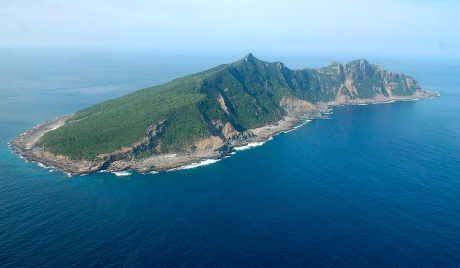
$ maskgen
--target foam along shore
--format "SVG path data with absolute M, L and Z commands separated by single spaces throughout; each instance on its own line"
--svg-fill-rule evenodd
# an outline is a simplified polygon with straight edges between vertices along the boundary
M 61 170 L 72 176 L 83 175 L 108 170 L 112 172 L 117 176 L 129 176 L 131 173 L 126 170 L 135 170 L 142 174 L 167 170 L 177 170 L 194 168 L 207 165 L 214 163 L 236 151 L 241 151 L 261 146 L 275 135 L 279 133 L 286 133 L 296 129 L 310 122 L 312 118 L 306 119 L 293 116 L 288 116 L 276 123 L 249 130 L 253 135 L 242 140 L 232 141 L 228 141 L 229 147 L 229 151 L 223 153 L 214 149 L 207 149 L 191 153 L 180 153 L 155 155 L 140 159 L 128 160 L 117 160 L 109 162 L 105 161 L 94 162 L 82 160 L 72 160 L 67 157 L 59 155 L 54 155 L 44 150 L 36 145 L 37 141 L 48 131 L 55 129 L 65 124 L 65 121 L 73 115 L 69 115 L 53 119 L 40 124 L 24 133 L 9 143 L 13 148 L 22 157 L 27 161 L 35 162 L 44 167 L 50 167 Z M 390 98 L 366 100 L 338 102 L 333 102 L 325 103 L 329 106 L 357 104 L 380 103 L 389 103 L 400 100 L 415 100 L 429 98 L 441 95 L 438 93 L 426 92 L 423 94 L 415 94 L 411 98 L 405 97 L 388 99 Z M 327 114 L 331 113 L 332 109 L 328 108 L 317 118 L 328 119 Z
M 177 170 L 192 169 L 197 167 L 209 165 L 217 162 L 221 160 L 222 159 L 206 159 L 199 162 L 193 163 L 176 168 L 175 168 L 171 170 Z
M 312 119 L 303 119 L 299 121 L 300 122 L 291 129 L 284 131 L 282 132 L 284 133 L 288 133 L 297 129 L 312 121 Z M 329 113 L 324 113 L 324 115 L 332 114 L 332 112 L 327 112 Z M 328 118 L 324 118 L 322 119 L 326 119 Z
M 265 142 L 266 141 L 263 141 L 259 142 L 253 142 L 249 143 L 246 145 L 234 148 L 237 151 L 242 151 L 250 149 L 255 147 L 262 146 Z
M 111 172 L 116 176 L 120 177 L 131 176 L 132 174 L 132 173 L 127 171 L 121 171 L 117 172 Z

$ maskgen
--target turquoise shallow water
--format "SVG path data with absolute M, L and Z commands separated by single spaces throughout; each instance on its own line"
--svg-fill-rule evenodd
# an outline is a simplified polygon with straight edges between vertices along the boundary
M 193 169 L 157 174 L 142 175 L 135 173 L 130 177 L 118 177 L 108 172 L 71 178 L 62 173 L 24 162 L 6 146 L 8 141 L 38 123 L 131 91 L 234 60 L 239 58 L 190 55 L 125 54 L 69 52 L 51 53 L 23 53 L 1 54 L 0 157 L 0 267 L 114 266 L 294 266 L 345 267 L 368 266 L 457 267 L 460 260 L 460 116 L 459 63 L 453 60 L 422 60 L 368 59 L 390 69 L 414 76 L 424 88 L 440 91 L 443 97 L 427 100 L 375 105 L 335 107 L 330 120 L 315 120 L 292 132 L 278 135 L 262 146 L 241 152 L 214 164 Z M 304 56 L 305 65 L 297 66 L 301 59 L 288 57 L 285 61 L 287 67 L 320 66 L 328 63 L 321 58 Z

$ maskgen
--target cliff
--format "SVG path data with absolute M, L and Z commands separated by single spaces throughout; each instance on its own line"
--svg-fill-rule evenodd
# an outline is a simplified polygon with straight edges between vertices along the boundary
M 143 172 L 154 170 L 169 169 L 206 158 L 218 158 L 231 152 L 233 147 L 265 139 L 277 132 L 289 129 L 300 119 L 317 118 L 329 111 L 328 105 L 376 102 L 404 99 L 429 97 L 434 94 L 421 89 L 416 80 L 411 77 L 385 70 L 364 60 L 359 60 L 344 64 L 335 62 L 324 68 L 314 69 L 291 70 L 280 62 L 269 63 L 259 60 L 249 53 L 242 59 L 231 64 L 222 65 L 203 72 L 177 79 L 165 84 L 145 89 L 89 107 L 63 119 L 58 120 L 59 124 L 54 127 L 41 126 L 26 133 L 11 142 L 27 159 L 58 167 L 75 175 L 94 172 L 104 169 L 120 170 L 133 168 Z

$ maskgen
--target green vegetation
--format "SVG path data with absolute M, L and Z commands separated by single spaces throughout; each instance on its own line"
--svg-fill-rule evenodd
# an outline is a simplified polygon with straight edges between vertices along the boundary
M 38 144 L 53 153 L 69 156 L 73 159 L 95 160 L 100 154 L 109 154 L 128 147 L 148 136 L 148 128 L 163 123 L 165 130 L 155 136 L 156 142 L 136 152 L 136 157 L 144 157 L 151 154 L 186 151 L 194 151 L 196 142 L 211 135 L 223 137 L 218 126 L 230 123 L 238 132 L 272 123 L 282 119 L 286 112 L 280 105 L 281 99 L 286 96 L 293 97 L 315 103 L 334 100 L 339 91 L 351 98 L 372 98 L 377 94 L 388 95 L 383 85 L 391 82 L 394 95 L 409 95 L 420 89 L 416 82 L 408 83 L 405 76 L 380 70 L 378 66 L 370 65 L 365 60 L 355 61 L 345 65 L 334 63 L 325 68 L 317 69 L 291 70 L 279 62 L 271 63 L 261 61 L 248 54 L 245 58 L 231 64 L 218 66 L 209 70 L 177 79 L 165 84 L 137 91 L 119 98 L 107 101 L 77 112 L 62 127 L 46 133 Z M 357 95 L 351 94 L 343 85 L 347 76 L 353 77 L 353 84 L 358 91 Z
M 53 153 L 67 155 L 74 159 L 91 159 L 100 154 L 110 153 L 123 147 L 127 147 L 144 137 L 149 126 L 157 124 L 164 119 L 168 119 L 170 126 L 175 127 L 174 121 L 183 125 L 182 129 L 185 133 L 180 134 L 169 131 L 164 140 L 172 144 L 164 143 L 165 148 L 172 146 L 174 137 L 180 137 L 192 144 L 194 139 L 202 137 L 206 134 L 204 128 L 189 126 L 197 123 L 197 120 L 190 120 L 184 124 L 184 120 L 190 119 L 191 114 L 196 115 L 194 104 L 204 99 L 205 95 L 199 94 L 197 81 L 192 77 L 180 79 L 175 80 L 167 84 L 138 91 L 119 98 L 107 101 L 77 112 L 74 117 L 68 120 L 65 125 L 43 136 L 39 144 Z

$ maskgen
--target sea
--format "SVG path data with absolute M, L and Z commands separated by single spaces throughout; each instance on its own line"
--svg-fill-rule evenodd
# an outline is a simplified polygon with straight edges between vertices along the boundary
M 130 92 L 243 58 L 245 53 L 222 51 L 178 51 L 103 49 L 4 49 L 0 50 L 0 267 L 392 267 L 460 267 L 460 75 L 460 60 L 447 57 L 405 57 L 370 55 L 366 59 L 387 69 L 415 77 L 423 88 L 440 92 L 441 97 L 413 101 L 334 107 L 328 119 L 315 119 L 288 133 L 281 133 L 263 144 L 256 144 L 219 161 L 197 164 L 186 169 L 154 174 L 141 174 L 131 171 L 120 173 L 106 172 L 72 178 L 60 171 L 24 161 L 8 145 L 9 141 L 39 123 Z M 284 62 L 288 68 L 321 67 L 332 61 L 347 62 L 361 57 L 349 55 L 274 53 L 252 51 L 260 60 Z

